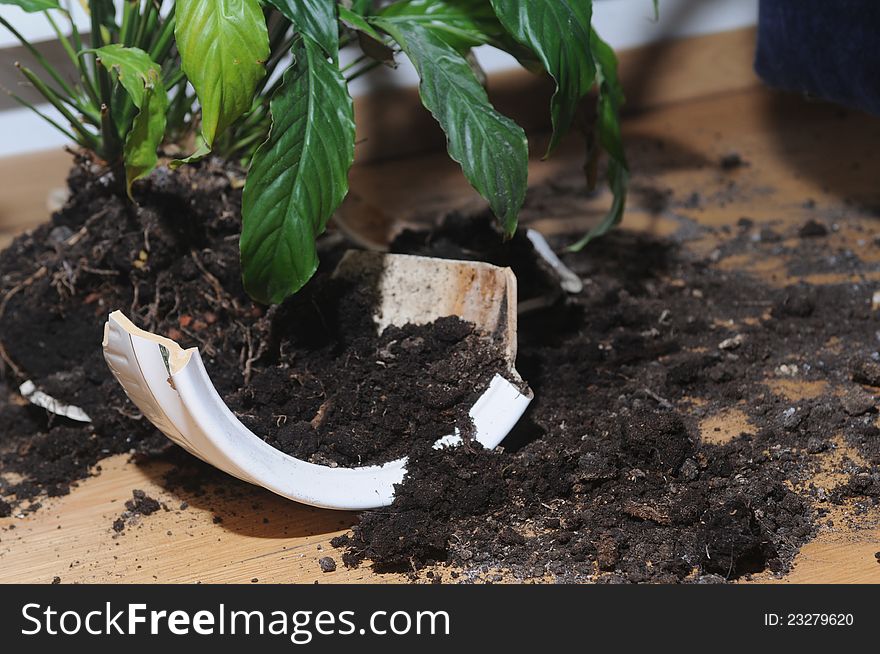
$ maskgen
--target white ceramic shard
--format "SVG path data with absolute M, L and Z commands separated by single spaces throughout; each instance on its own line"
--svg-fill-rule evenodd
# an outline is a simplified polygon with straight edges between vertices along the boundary
M 225 404 L 210 381 L 197 348 L 183 349 L 174 341 L 139 329 L 118 310 L 106 322 L 103 347 L 107 364 L 130 398 L 156 427 L 191 453 L 227 473 L 299 502 L 325 508 L 358 510 L 386 506 L 393 501 L 394 485 L 401 482 L 405 473 L 406 458 L 379 465 L 350 468 L 333 468 L 302 461 L 275 449 L 245 427 Z M 513 366 L 516 348 L 516 283 L 511 271 L 484 264 L 375 253 L 349 252 L 337 270 L 337 276 L 352 276 L 362 280 L 373 278 L 382 299 L 376 317 L 378 328 L 388 324 L 425 323 L 446 315 L 458 315 L 476 324 L 477 328 L 501 340 L 508 356 L 510 379 L 520 382 Z M 469 412 L 475 427 L 475 439 L 487 448 L 495 448 L 516 424 L 531 400 L 531 392 L 497 374 Z M 453 445 L 461 440 L 455 434 L 439 439 L 439 445 Z
M 37 388 L 33 381 L 27 380 L 20 385 L 19 389 L 19 393 L 32 404 L 43 408 L 51 413 L 76 421 L 81 422 L 90 423 L 91 419 L 84 410 L 77 406 L 66 404 L 45 393 Z

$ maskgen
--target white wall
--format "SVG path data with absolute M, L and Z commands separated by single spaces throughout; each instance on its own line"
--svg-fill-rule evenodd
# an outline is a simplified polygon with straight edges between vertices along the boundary
M 660 19 L 654 22 L 652 0 L 595 0 L 593 22 L 599 33 L 616 49 L 630 48 L 665 39 L 714 33 L 749 26 L 756 22 L 758 0 L 660 0 Z M 0 111 L 0 156 L 63 146 L 66 142 L 63 136 L 24 107 Z M 16 7 L 0 4 L 0 14 L 28 38 L 38 40 L 51 39 L 54 34 L 41 14 L 27 14 Z M 417 82 L 416 73 L 408 63 L 403 61 L 396 71 L 380 71 L 372 78 L 357 79 L 351 88 L 353 95 L 365 94 L 373 84 L 409 85 Z M 478 57 L 484 69 L 489 73 L 516 67 L 516 62 L 508 55 L 488 47 L 479 49 Z M 18 44 L 13 36 L 0 26 L 0 48 Z M 77 2 L 72 2 L 77 23 L 87 30 L 88 21 Z M 45 112 L 57 118 L 53 110 L 47 107 Z
M 0 14 L 18 30 L 26 38 L 37 41 L 49 40 L 55 37 L 54 31 L 41 13 L 28 13 L 13 5 L 0 5 Z M 89 19 L 77 0 L 60 0 L 61 5 L 69 8 L 79 30 L 88 32 L 89 26 Z M 0 27 L 0 48 L 19 44 L 18 40 L 3 27 Z M 53 16 L 60 27 L 67 19 L 61 20 Z

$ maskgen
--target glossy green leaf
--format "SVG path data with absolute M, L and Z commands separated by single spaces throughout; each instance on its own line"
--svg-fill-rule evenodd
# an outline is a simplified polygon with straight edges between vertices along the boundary
M 590 41 L 592 0 L 554 0 L 550 2 L 522 2 L 518 0 L 490 0 L 500 21 L 508 32 L 519 42 L 533 51 L 556 82 L 556 91 L 551 101 L 551 114 L 553 131 L 548 149 L 548 154 L 554 149 L 571 125 L 580 101 L 591 89 L 594 83 L 596 66 L 591 55 Z
M 0 5 L 12 5 L 17 6 L 29 13 L 33 13 L 53 9 L 62 9 L 56 0 L 0 0 Z
M 184 73 L 195 89 L 201 106 L 201 129 L 204 140 L 210 148 L 214 138 L 252 106 L 253 96 L 258 83 L 265 74 L 265 63 L 269 56 L 268 34 L 264 17 L 258 0 L 177 0 L 175 35 Z
M 126 135 L 123 150 L 127 188 L 130 194 L 132 183 L 150 172 L 157 165 L 157 150 L 163 139 L 166 125 L 167 95 L 162 79 L 160 67 L 152 61 L 147 53 L 137 48 L 126 48 L 116 43 L 88 52 L 94 52 L 100 62 L 116 79 L 125 90 L 138 110 Z
M 328 56 L 335 60 L 338 58 L 338 31 L 336 9 L 336 3 L 332 0 L 267 0 L 291 21 L 297 31 L 315 41 L 324 51 Z
M 243 228 L 241 238 L 241 257 L 245 289 L 256 301 L 276 303 L 300 289 L 314 273 L 318 264 L 315 240 L 348 190 L 347 174 L 353 160 L 355 135 L 352 102 L 338 66 L 329 61 L 316 43 L 307 38 L 298 39 L 293 49 L 294 61 L 284 74 L 283 84 L 270 102 L 273 123 L 268 140 L 255 152 L 242 197 Z
M 382 37 L 375 30 L 367 21 L 365 17 L 349 9 L 342 5 L 339 5 L 338 8 L 340 20 L 353 29 L 364 33 L 377 41 L 381 41 Z
M 597 102 L 597 120 L 596 129 L 599 142 L 609 157 L 607 173 L 608 180 L 613 196 L 612 206 L 602 221 L 569 249 L 575 251 L 580 250 L 592 240 L 605 234 L 622 221 L 624 211 L 629 177 L 629 169 L 624 150 L 619 119 L 619 112 L 624 100 L 623 92 L 617 73 L 617 60 L 612 48 L 593 31 L 591 45 L 599 73 L 599 94 Z
M 420 24 L 401 21 L 376 20 L 375 24 L 392 36 L 414 64 L 421 78 L 420 91 L 422 102 L 438 121 L 446 134 L 449 155 L 460 164 L 465 175 L 471 184 L 489 203 L 509 236 L 516 230 L 517 216 L 525 198 L 528 170 L 528 146 L 524 131 L 515 123 L 495 110 L 465 58 L 433 31 Z
M 411 25 L 419 25 L 430 30 L 457 50 L 464 51 L 470 48 L 489 43 L 504 34 L 504 30 L 495 15 L 490 4 L 485 0 L 405 0 L 384 7 L 378 15 L 383 20 L 395 23 L 399 22 Z
M 352 11 L 360 15 L 365 16 L 373 12 L 373 0 L 351 0 L 349 4 Z
M 340 4 L 338 7 L 340 20 L 348 27 L 356 32 L 357 39 L 363 53 L 374 60 L 393 66 L 394 62 L 394 50 L 385 43 L 384 37 L 380 34 L 369 24 L 364 16 L 353 11 Z

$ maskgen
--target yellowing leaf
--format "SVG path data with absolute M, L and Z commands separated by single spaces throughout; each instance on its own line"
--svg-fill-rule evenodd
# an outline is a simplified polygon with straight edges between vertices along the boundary
M 201 134 L 209 147 L 213 144 L 214 138 L 252 106 L 253 95 L 258 82 L 265 74 L 265 63 L 269 56 L 268 34 L 262 10 L 257 0 L 177 0 L 175 34 L 183 71 L 195 89 L 201 106 Z
M 155 168 L 158 159 L 157 150 L 163 139 L 166 125 L 167 96 L 158 65 L 154 63 L 146 52 L 137 48 L 126 48 L 116 43 L 92 51 L 102 64 L 121 84 L 139 111 L 134 117 L 124 143 L 123 154 L 126 172 L 127 191 L 131 194 L 131 186 L 134 181 L 146 175 Z

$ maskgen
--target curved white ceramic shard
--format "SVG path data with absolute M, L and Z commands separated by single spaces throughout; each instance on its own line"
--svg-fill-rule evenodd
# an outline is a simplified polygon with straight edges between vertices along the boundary
M 75 421 L 88 423 L 92 420 L 85 411 L 79 407 L 72 405 L 66 404 L 45 393 L 37 388 L 33 381 L 27 380 L 20 385 L 19 389 L 19 393 L 33 405 L 43 408 L 49 412 Z
M 241 479 L 264 487 L 280 495 L 303 503 L 326 508 L 358 510 L 389 505 L 393 499 L 394 485 L 402 481 L 407 460 L 402 458 L 383 465 L 354 468 L 335 468 L 309 463 L 290 456 L 269 445 L 246 428 L 227 407 L 212 384 L 197 349 L 183 350 L 174 342 L 138 329 L 119 311 L 111 314 L 105 328 L 104 353 L 111 370 L 130 398 L 149 419 L 172 440 L 203 460 Z M 525 410 L 532 398 L 497 374 L 470 411 L 476 430 L 475 439 L 485 447 L 493 448 L 501 442 Z M 454 444 L 461 439 L 452 435 L 441 440 L 443 444 Z
M 318 465 L 294 458 L 272 447 L 245 427 L 225 404 L 211 382 L 197 348 L 183 349 L 174 341 L 139 329 L 117 310 L 111 314 L 105 327 L 104 352 L 109 367 L 130 398 L 150 421 L 172 440 L 203 460 L 232 475 L 293 500 L 324 508 L 358 510 L 386 506 L 393 501 L 395 485 L 401 482 L 405 473 L 406 458 L 401 458 L 382 465 L 347 468 Z M 475 439 L 487 448 L 494 448 L 503 440 L 527 408 L 532 395 L 497 374 L 469 412 L 476 430 Z M 503 318 L 500 322 L 511 326 L 507 293 L 497 308 Z M 454 445 L 461 440 L 456 434 L 439 439 L 438 445 Z M 504 340 L 507 353 L 515 352 L 515 331 Z M 507 287 L 509 270 L 493 280 Z M 495 293 L 494 283 L 487 281 L 485 285 Z M 401 261 L 403 267 L 416 264 L 411 261 Z M 518 380 L 511 363 L 511 376 Z

